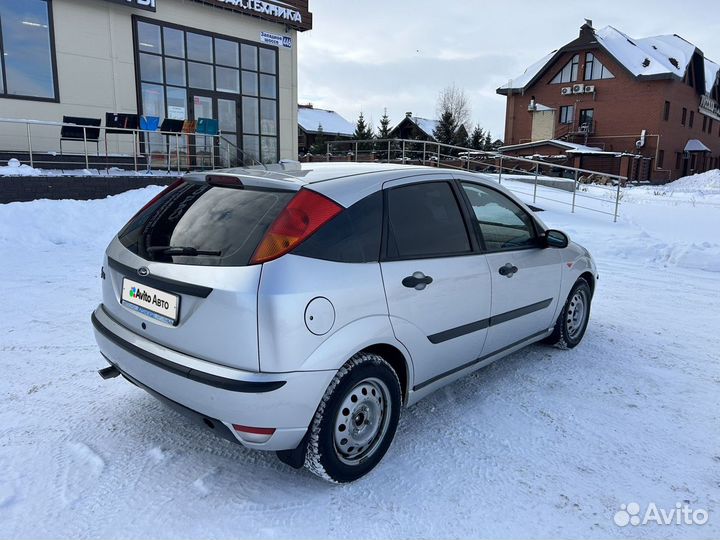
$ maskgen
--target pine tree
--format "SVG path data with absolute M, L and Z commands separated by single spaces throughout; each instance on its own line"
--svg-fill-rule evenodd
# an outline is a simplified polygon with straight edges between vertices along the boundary
M 458 125 L 458 127 L 456 130 L 454 140 L 454 145 L 459 147 L 468 148 L 470 143 L 470 137 L 468 133 L 466 128 L 462 125 Z
M 352 137 L 356 140 L 368 140 L 374 138 L 373 129 L 365 121 L 363 113 L 361 112 L 357 121 L 355 131 Z
M 321 123 L 320 125 L 319 123 L 317 132 L 314 143 L 309 150 L 311 154 L 318 155 L 325 154 L 327 151 L 327 147 L 326 140 L 324 134 L 324 130 Z
M 488 131 L 485 136 L 483 144 L 483 150 L 492 151 L 493 149 L 493 142 L 492 137 L 490 132 Z
M 446 111 L 442 113 L 439 123 L 433 132 L 434 139 L 439 143 L 452 145 L 455 141 L 455 136 L 458 125 L 451 111 Z
M 372 140 L 374 137 L 372 126 L 366 123 L 363 113 L 361 112 L 358 118 L 355 131 L 353 135 L 353 139 L 363 141 L 368 140 Z M 358 146 L 358 153 L 365 152 L 372 152 L 374 144 L 370 142 L 371 143 L 360 143 Z
M 483 150 L 485 145 L 485 134 L 483 129 L 477 124 L 470 136 L 470 143 L 469 141 L 470 148 L 477 150 Z
M 387 109 L 384 109 L 384 113 L 380 120 L 380 124 L 378 128 L 377 138 L 382 139 L 388 139 L 390 131 L 390 120 L 387 114 Z

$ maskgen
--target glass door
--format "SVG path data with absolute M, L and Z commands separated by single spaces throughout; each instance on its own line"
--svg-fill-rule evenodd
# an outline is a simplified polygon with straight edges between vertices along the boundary
M 219 126 L 219 158 L 223 166 L 228 167 L 242 165 L 242 159 L 239 159 L 237 148 L 238 142 L 238 100 L 234 99 L 216 98 L 217 115 Z
M 198 122 L 200 118 L 214 119 L 218 121 L 218 134 L 220 138 L 200 134 L 195 136 L 195 151 L 196 163 L 204 167 L 212 166 L 212 154 L 214 153 L 216 167 L 231 167 L 239 164 L 237 149 L 239 124 L 238 117 L 238 99 L 203 92 L 205 93 L 191 93 L 191 104 L 192 120 Z

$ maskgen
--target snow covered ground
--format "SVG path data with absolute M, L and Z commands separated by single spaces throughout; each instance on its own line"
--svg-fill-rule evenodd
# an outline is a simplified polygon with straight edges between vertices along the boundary
M 566 231 L 595 254 L 601 276 L 585 341 L 572 352 L 535 345 L 442 390 L 403 413 L 396 440 L 378 469 L 353 485 L 332 486 L 280 464 L 273 455 L 250 452 L 187 425 L 181 417 L 121 379 L 102 381 L 95 371 L 104 365 L 92 337 L 89 314 L 98 302 L 101 253 L 110 237 L 158 188 L 148 188 L 98 201 L 41 201 L 0 205 L 0 277 L 5 297 L 0 334 L 0 537 L 180 537 L 189 538 L 268 537 L 292 538 L 619 537 L 707 538 L 720 536 L 720 195 L 712 189 L 710 177 L 681 189 L 635 188 L 624 190 L 620 221 L 613 225 L 611 217 L 539 198 L 543 221 Z M 613 515 L 630 502 L 672 510 L 678 502 L 710 513 L 706 525 L 614 525 Z M 595 206 L 613 211 L 610 202 L 592 201 Z
M 177 171 L 171 171 L 154 169 L 147 171 L 144 165 L 140 163 L 140 168 L 138 171 L 111 167 L 104 169 L 51 169 L 35 168 L 26 164 L 22 164 L 16 160 L 11 160 L 7 166 L 0 166 L 0 181 L 8 177 L 53 177 L 70 176 L 74 177 L 93 176 L 125 177 L 130 176 L 178 176 Z

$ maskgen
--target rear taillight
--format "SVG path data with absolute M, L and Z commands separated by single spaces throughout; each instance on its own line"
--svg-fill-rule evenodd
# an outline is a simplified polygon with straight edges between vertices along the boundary
M 179 179 L 169 185 L 154 197 L 139 210 L 130 220 L 131 221 L 143 212 L 149 208 L 168 193 L 172 191 L 182 184 L 185 180 Z
M 272 224 L 260 243 L 251 260 L 251 264 L 263 263 L 277 258 L 289 252 L 309 237 L 323 225 L 340 213 L 343 209 L 340 205 L 313 191 L 302 189 L 289 203 Z

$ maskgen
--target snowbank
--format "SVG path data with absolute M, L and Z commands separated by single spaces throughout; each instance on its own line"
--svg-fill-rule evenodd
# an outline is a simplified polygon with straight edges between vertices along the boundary
M 85 201 L 67 200 L 40 200 L 29 202 L 0 205 L 0 246 L 5 245 L 39 248 L 63 245 L 86 246 L 90 249 L 103 249 L 123 225 L 149 200 L 164 188 L 153 186 L 98 200 Z
M 38 169 L 22 164 L 17 159 L 13 158 L 8 161 L 8 166 L 0 166 L 0 176 L 38 176 L 42 175 L 42 170 Z
M 684 177 L 668 184 L 657 186 L 643 186 L 629 187 L 623 191 L 623 201 L 631 201 L 636 202 L 651 201 L 660 202 L 664 200 L 670 204 L 678 201 L 699 204 L 707 204 L 720 205 L 720 170 L 715 169 L 706 172 Z
M 695 193 L 699 195 L 708 194 L 720 194 L 720 170 L 715 169 L 709 171 L 681 178 L 671 183 L 662 186 L 663 191 L 670 192 Z
M 51 177 L 70 176 L 74 177 L 91 176 L 125 177 L 130 176 L 140 176 L 144 177 L 151 176 L 170 176 L 174 177 L 178 176 L 177 171 L 157 170 L 148 171 L 141 167 L 139 171 L 111 167 L 107 169 L 50 169 L 34 168 L 28 165 L 22 164 L 15 158 L 9 160 L 7 166 L 0 166 L 0 177 L 15 177 L 19 176 L 28 177 Z

